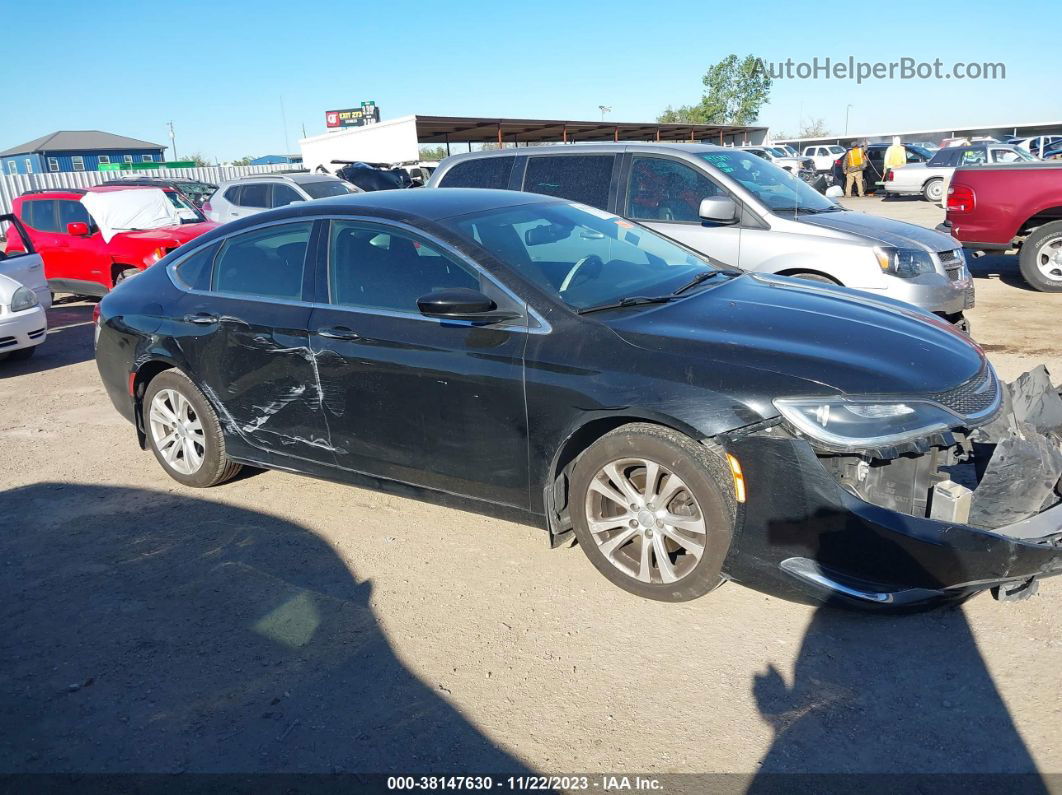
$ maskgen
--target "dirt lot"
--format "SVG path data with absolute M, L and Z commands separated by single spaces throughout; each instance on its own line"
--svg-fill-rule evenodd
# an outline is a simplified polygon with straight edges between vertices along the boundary
M 32 362 L 0 364 L 0 771 L 282 771 L 739 773 L 770 771 L 1062 772 L 1062 580 L 1047 581 L 1031 601 L 1000 605 L 985 594 L 960 609 L 902 618 L 865 617 L 795 605 L 730 585 L 693 604 L 669 605 L 640 600 L 609 585 L 576 549 L 549 551 L 542 530 L 283 473 L 257 473 L 208 491 L 187 490 L 168 478 L 107 401 L 92 361 L 91 304 L 63 303 L 51 310 L 51 337 Z M 974 261 L 978 293 L 973 330 L 1007 379 L 1043 361 L 1062 379 L 1058 331 L 1062 295 L 1041 295 L 1022 286 L 1013 257 Z M 866 199 L 850 206 L 933 226 L 942 213 L 922 202 Z

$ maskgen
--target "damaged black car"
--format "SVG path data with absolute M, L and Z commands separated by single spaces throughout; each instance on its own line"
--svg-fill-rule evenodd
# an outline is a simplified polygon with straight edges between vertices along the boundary
M 514 192 L 456 189 L 441 191 L 387 191 L 301 203 L 226 224 L 182 247 L 102 299 L 98 316 L 97 365 L 110 398 L 169 475 L 188 486 L 211 486 L 232 478 L 242 466 L 282 469 L 379 489 L 542 526 L 554 547 L 576 541 L 594 566 L 616 585 L 643 597 L 671 601 L 692 600 L 729 580 L 785 598 L 883 610 L 956 602 L 985 590 L 1007 600 L 1032 594 L 1039 580 L 1062 571 L 1062 399 L 1042 368 L 1004 385 L 978 346 L 947 323 L 914 307 L 838 287 L 734 271 L 626 219 L 569 201 Z

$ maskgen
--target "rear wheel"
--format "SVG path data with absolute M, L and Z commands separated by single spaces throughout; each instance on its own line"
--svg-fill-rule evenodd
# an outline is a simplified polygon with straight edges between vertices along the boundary
M 125 267 L 116 274 L 114 280 L 114 286 L 115 286 L 127 279 L 139 273 L 139 269 L 132 267 Z
M 1020 252 L 1020 268 L 1023 276 L 1030 285 L 1039 291 L 1052 292 L 1062 292 L 1062 221 L 1055 221 L 1043 225 L 1034 231 L 1023 243 Z
M 570 510 L 577 539 L 593 565 L 610 581 L 635 595 L 663 601 L 685 601 L 702 596 L 722 583 L 722 566 L 732 538 L 736 510 L 731 477 L 723 460 L 690 438 L 662 426 L 638 423 L 624 426 L 600 438 L 578 460 L 573 471 Z
M 149 384 L 144 397 L 144 417 L 147 440 L 156 458 L 170 476 L 183 484 L 194 487 L 209 487 L 230 479 L 240 471 L 241 465 L 230 461 L 226 455 L 223 435 L 215 412 L 202 393 L 187 376 L 176 370 L 167 370 L 156 376 Z
M 939 204 L 943 198 L 944 194 L 944 183 L 942 178 L 936 178 L 928 181 L 923 187 L 922 194 L 925 200 L 935 204 Z

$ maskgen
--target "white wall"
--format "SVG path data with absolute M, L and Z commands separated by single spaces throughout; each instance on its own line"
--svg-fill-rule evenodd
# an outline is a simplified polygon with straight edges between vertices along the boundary
M 331 163 L 332 159 L 390 163 L 419 160 L 419 150 L 415 116 L 406 116 L 379 123 L 327 133 L 299 140 L 303 158 L 303 167 L 313 172 L 321 168 L 332 174 L 339 166 Z

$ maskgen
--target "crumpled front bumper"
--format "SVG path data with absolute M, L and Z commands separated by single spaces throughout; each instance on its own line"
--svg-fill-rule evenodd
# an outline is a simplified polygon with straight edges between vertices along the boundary
M 875 505 L 847 492 L 821 464 L 810 444 L 775 427 L 726 441 L 727 450 L 737 457 L 743 470 L 747 496 L 724 571 L 735 582 L 791 600 L 842 604 L 867 608 L 894 608 L 955 600 L 989 588 L 1062 573 L 1062 504 L 1029 519 L 990 531 L 970 525 L 917 517 Z

